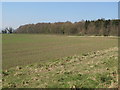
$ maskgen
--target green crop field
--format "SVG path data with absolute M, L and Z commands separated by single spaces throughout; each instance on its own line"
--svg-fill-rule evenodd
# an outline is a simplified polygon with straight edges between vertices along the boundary
M 3 65 L 3 69 L 8 69 L 11 67 L 22 65 L 24 65 L 36 63 L 38 62 L 38 63 L 50 61 L 54 59 L 60 58 L 63 57 L 76 55 L 80 55 L 84 53 L 100 50 L 105 49 L 112 47 L 117 47 L 117 37 L 77 37 L 57 35 L 49 35 L 31 34 L 7 34 L 2 36 L 2 41 Z
M 72 36 L 52 35 L 30 34 L 5 34 L 7 35 L 3 35 L 2 46 L 3 44 L 3 77 L 2 81 L 3 88 L 117 88 L 118 86 L 118 74 L 117 70 L 118 64 L 118 38 L 116 37 L 94 37 L 86 36 L 82 37 L 78 36 Z

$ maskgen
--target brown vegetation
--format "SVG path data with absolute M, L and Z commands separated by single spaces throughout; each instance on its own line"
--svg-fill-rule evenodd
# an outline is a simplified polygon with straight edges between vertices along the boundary
M 118 34 L 118 28 L 120 25 L 120 21 L 119 19 L 113 20 L 97 19 L 99 20 L 93 21 L 89 21 L 89 20 L 77 22 L 73 23 L 68 21 L 67 22 L 63 22 L 49 23 L 44 23 L 30 24 L 24 25 L 19 27 L 14 33 L 36 33 L 49 34 L 47 33 L 52 34 L 58 34 L 73 35 L 81 35 L 79 36 L 87 35 L 104 36 L 108 36 L 112 35 L 113 36 L 117 36 Z

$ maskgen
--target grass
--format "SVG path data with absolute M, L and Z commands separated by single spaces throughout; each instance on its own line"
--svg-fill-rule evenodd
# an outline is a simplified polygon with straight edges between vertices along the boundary
M 62 58 L 53 60 L 45 63 L 40 63 L 32 64 L 24 66 L 20 66 L 14 67 L 10 69 L 3 71 L 3 88 L 117 88 L 118 86 L 118 74 L 117 70 L 118 66 L 118 49 L 117 47 L 111 48 L 98 51 L 89 52 L 78 56 L 76 55 Z
M 79 55 L 81 55 L 85 53 L 94 51 L 101 50 L 113 47 L 117 47 L 117 37 L 72 37 L 57 35 L 48 35 L 30 34 L 6 34 L 2 36 L 2 45 L 3 53 L 2 51 L 3 59 L 3 68 L 4 70 L 13 67 L 21 65 L 24 66 L 29 64 L 46 62 L 55 60 L 56 59 L 68 56 Z
M 117 70 L 118 66 L 118 49 L 117 47 L 118 41 L 117 37 L 79 37 L 56 35 L 50 35 L 28 34 L 6 34 L 4 35 L 3 36 L 3 40 L 2 44 L 3 48 L 3 77 L 2 82 L 3 88 L 117 88 L 118 86 L 118 74 Z

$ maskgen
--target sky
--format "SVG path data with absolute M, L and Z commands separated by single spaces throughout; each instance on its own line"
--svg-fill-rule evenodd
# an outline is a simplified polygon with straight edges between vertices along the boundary
M 117 19 L 118 17 L 118 3 L 116 2 L 3 2 L 2 5 L 2 26 L 1 24 L 2 28 L 8 27 L 12 27 L 15 29 L 19 27 L 21 25 L 44 22 L 63 22 L 67 21 L 76 22 L 83 20 L 96 20 L 101 18 L 110 19 Z
M 2 3 L 0 1 L 0 31 L 2 27 Z

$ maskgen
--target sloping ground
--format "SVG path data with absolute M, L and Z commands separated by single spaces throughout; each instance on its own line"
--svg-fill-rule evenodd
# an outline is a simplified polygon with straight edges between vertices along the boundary
M 11 87 L 15 87 L 19 88 L 23 87 L 30 88 L 113 88 L 118 87 L 118 75 L 117 71 L 118 65 L 118 48 L 116 47 L 105 50 L 87 53 L 85 53 L 81 56 L 76 56 L 76 55 L 59 59 L 55 60 L 52 62 L 30 65 L 24 67 L 20 67 L 12 68 L 3 72 L 3 88 Z

